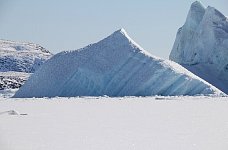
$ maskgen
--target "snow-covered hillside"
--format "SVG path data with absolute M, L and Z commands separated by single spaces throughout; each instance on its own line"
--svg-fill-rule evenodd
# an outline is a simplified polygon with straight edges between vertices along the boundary
M 49 99 L 45 98 L 41 99 L 0 99 L 0 150 L 71 150 L 75 149 L 80 150 L 228 150 L 228 102 L 226 97 L 154 97 L 124 97 L 118 98 L 96 97 L 85 97 L 83 98 L 55 98 Z
M 98 96 L 102 95 L 115 96 L 137 96 L 160 95 L 185 95 L 208 94 L 223 94 L 219 90 L 209 84 L 191 73 L 176 63 L 158 58 L 150 55 L 131 39 L 127 34 L 124 29 L 121 29 L 99 42 L 78 50 L 60 53 L 54 56 L 43 65 L 19 90 L 14 97 L 34 97 L 75 96 Z
M 31 43 L 19 42 L 4 40 L 0 40 L 0 90 L 5 90 L 18 88 L 22 85 L 23 85 L 30 75 L 32 73 L 36 70 L 48 59 L 53 55 L 48 51 L 42 47 L 36 44 Z
M 42 47 L 36 44 L 30 43 L 21 42 L 17 42 L 5 40 L 0 40 L 0 72 L 12 71 L 21 72 L 33 73 L 35 70 L 39 68 L 39 66 L 43 64 L 46 60 L 50 58 L 52 54 L 48 51 Z
M 220 12 L 216 9 L 209 6 L 206 8 L 198 1 L 192 4 L 185 23 L 178 31 L 174 45 L 170 55 L 170 59 L 180 64 L 200 77 L 204 79 L 224 92 L 228 93 L 228 19 Z

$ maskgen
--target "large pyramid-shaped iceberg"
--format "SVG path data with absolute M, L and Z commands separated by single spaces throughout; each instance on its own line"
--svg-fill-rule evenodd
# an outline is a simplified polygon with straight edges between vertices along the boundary
M 100 96 L 104 95 L 113 96 L 140 96 L 163 95 L 185 95 L 208 94 L 222 94 L 222 92 L 191 73 L 179 65 L 173 62 L 167 60 L 163 60 L 150 55 L 132 40 L 127 34 L 124 29 L 121 29 L 99 42 L 75 51 L 62 52 L 54 56 L 43 65 L 19 90 L 14 97 L 32 97 L 77 96 Z
M 225 92 L 228 93 L 228 19 L 220 12 L 214 8 L 209 6 L 206 8 L 199 2 L 194 2 L 191 7 L 187 18 L 185 23 L 178 31 L 174 45 L 172 51 L 170 55 L 170 59 L 180 64 L 198 76 Z

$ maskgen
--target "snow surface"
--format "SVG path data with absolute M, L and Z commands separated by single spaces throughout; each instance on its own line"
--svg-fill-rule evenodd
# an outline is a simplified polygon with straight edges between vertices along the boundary
M 84 150 L 94 149 L 93 150 L 228 150 L 228 101 L 227 97 L 148 97 L 144 98 L 140 97 L 125 97 L 119 98 L 97 97 L 84 97 L 80 98 L 55 98 L 49 99 L 45 98 L 39 99 L 0 99 L 0 112 L 17 112 L 15 113 L 0 113 L 0 150 L 71 150 L 73 149 Z
M 151 55 L 137 44 L 129 37 L 124 29 L 122 29 L 113 33 L 113 34 L 97 43 L 93 44 L 81 49 L 74 51 L 62 52 L 54 56 L 43 65 L 19 90 L 14 97 L 52 97 L 59 96 L 63 97 L 86 96 L 100 96 L 104 95 L 113 96 L 139 96 L 162 95 L 182 95 L 213 94 L 219 95 L 223 93 L 214 87 L 188 71 L 176 63 L 166 60 L 161 59 Z
M 191 7 L 187 18 L 185 23 L 178 31 L 174 45 L 170 55 L 170 59 L 180 64 L 197 75 L 226 93 L 228 93 L 228 19 L 220 12 L 216 9 L 209 6 L 206 8 L 199 2 L 194 2 Z

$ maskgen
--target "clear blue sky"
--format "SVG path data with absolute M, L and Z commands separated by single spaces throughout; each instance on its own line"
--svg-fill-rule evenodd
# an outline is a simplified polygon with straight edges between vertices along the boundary
M 185 21 L 190 5 L 195 0 L 162 0 L 158 1 L 148 0 L 70 0 L 0 0 L 0 38 L 4 39 L 22 41 L 27 41 L 37 43 L 43 46 L 52 52 L 55 53 L 65 50 L 72 50 L 77 49 L 98 41 L 109 35 L 116 30 L 123 27 L 134 40 L 145 49 L 154 55 L 167 59 L 174 41 L 177 30 Z M 228 0 L 201 0 L 205 7 L 209 5 L 218 9 L 224 14 L 228 16 Z

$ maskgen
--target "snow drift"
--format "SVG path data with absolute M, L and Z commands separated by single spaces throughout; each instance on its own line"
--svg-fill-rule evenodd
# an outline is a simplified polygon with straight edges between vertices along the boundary
M 121 29 L 99 42 L 75 51 L 62 52 L 54 56 L 49 60 L 34 74 L 30 78 L 19 90 L 14 97 L 50 97 L 59 96 L 63 97 L 82 96 L 99 96 L 103 95 L 114 96 L 137 96 L 166 95 L 185 95 L 208 94 L 222 94 L 222 92 L 177 64 L 168 60 L 165 60 L 152 56 L 132 40 L 127 34 L 124 29 Z
M 170 59 L 180 64 L 198 76 L 225 92 L 228 93 L 228 19 L 220 12 L 216 9 L 209 6 L 206 8 L 199 2 L 194 2 L 191 7 L 189 12 L 185 23 L 178 31 L 174 45 L 170 55 Z

